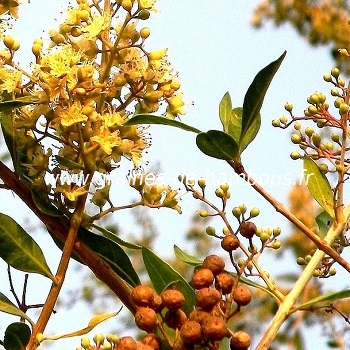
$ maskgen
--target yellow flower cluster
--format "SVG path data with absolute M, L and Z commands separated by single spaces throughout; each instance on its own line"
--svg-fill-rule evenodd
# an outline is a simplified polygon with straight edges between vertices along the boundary
M 103 9 L 100 1 L 76 0 L 76 6 L 68 8 L 65 18 L 57 30 L 53 29 L 49 31 L 51 46 L 45 50 L 42 38 L 35 39 L 32 48 L 35 59 L 31 73 L 24 72 L 12 63 L 14 54 L 20 44 L 8 35 L 4 39 L 5 48 L 0 56 L 0 91 L 11 95 L 12 99 L 34 94 L 40 102 L 17 109 L 14 121 L 16 129 L 20 131 L 22 148 L 27 150 L 26 168 L 28 171 L 25 175 L 34 181 L 36 177 L 44 178 L 47 172 L 59 171 L 83 172 L 92 176 L 94 172 L 109 173 L 123 157 L 132 161 L 134 166 L 138 166 L 145 149 L 149 146 L 142 128 L 135 126 L 124 126 L 125 122 L 135 114 L 157 112 L 163 107 L 162 113 L 171 119 L 185 113 L 179 81 L 166 57 L 166 49 L 147 52 L 145 48 L 145 40 L 150 36 L 150 30 L 146 27 L 138 29 L 140 21 L 147 19 L 154 8 L 155 0 L 104 1 Z M 88 190 L 62 184 L 57 186 L 56 193 L 62 193 L 69 201 Z M 176 206 L 171 189 L 165 190 L 167 206 Z M 50 138 L 54 145 L 48 157 L 42 142 Z M 11 12 L 14 16 L 17 6 L 0 7 L 0 11 Z

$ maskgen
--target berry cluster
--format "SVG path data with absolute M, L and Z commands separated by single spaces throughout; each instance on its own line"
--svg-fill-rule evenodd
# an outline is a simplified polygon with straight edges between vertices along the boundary
M 240 310 L 244 306 L 251 302 L 251 291 L 244 285 L 238 284 L 237 279 L 231 274 L 224 271 L 225 264 L 224 260 L 216 255 L 207 256 L 202 265 L 193 272 L 191 284 L 196 291 L 195 298 L 196 302 L 191 312 L 186 314 L 183 308 L 185 301 L 183 293 L 176 289 L 166 289 L 158 296 L 150 286 L 140 285 L 133 289 L 132 298 L 138 308 L 135 314 L 135 324 L 142 330 L 148 333 L 147 337 L 152 338 L 152 342 L 147 343 L 147 349 L 161 349 L 160 340 L 155 334 L 158 330 L 164 335 L 165 339 L 174 350 L 189 350 L 201 348 L 218 349 L 221 339 L 230 338 L 230 350 L 247 350 L 251 343 L 249 335 L 243 331 L 235 332 L 228 328 L 228 323 Z M 175 330 L 173 339 L 169 339 L 167 328 Z

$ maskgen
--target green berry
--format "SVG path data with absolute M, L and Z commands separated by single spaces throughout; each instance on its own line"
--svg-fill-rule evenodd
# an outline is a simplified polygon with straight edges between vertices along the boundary
M 325 174 L 329 171 L 327 164 L 323 163 L 321 164 L 319 164 L 319 168 L 322 173 Z
M 293 104 L 289 102 L 287 102 L 284 106 L 285 110 L 289 112 L 291 112 L 293 108 Z
M 205 228 L 207 229 L 205 230 L 208 235 L 211 236 L 216 236 L 215 232 L 216 232 L 215 228 L 213 226 L 209 226 Z
M 339 78 L 338 81 L 338 86 L 341 87 L 345 87 L 345 80 L 341 78 Z
M 349 110 L 349 105 L 346 103 L 342 103 L 339 107 L 339 112 L 341 115 L 346 114 Z
M 274 227 L 272 231 L 273 236 L 275 237 L 279 236 L 281 232 L 281 228 L 279 227 Z
M 270 239 L 270 235 L 265 232 L 262 232 L 260 235 L 260 239 L 262 243 L 263 243 L 269 240 Z
M 279 249 L 281 246 L 281 242 L 277 240 L 276 240 L 272 243 L 271 248 L 278 250 L 276 249 Z
M 299 122 L 295 122 L 293 126 L 295 130 L 300 130 L 301 128 L 301 124 Z
M 339 97 L 335 100 L 334 105 L 337 109 L 338 108 L 345 102 L 343 98 L 341 97 Z
M 331 91 L 331 95 L 334 96 L 339 96 L 339 90 L 337 88 L 333 88 Z
M 312 136 L 312 140 L 313 144 L 317 147 L 319 147 L 321 143 L 321 136 L 319 134 L 315 133 Z
M 292 134 L 291 137 L 291 141 L 295 144 L 299 144 L 301 142 L 301 138 L 299 134 Z
M 311 260 L 312 256 L 310 255 L 306 255 L 305 258 L 305 262 L 307 263 Z
M 280 120 L 276 119 L 275 119 L 273 120 L 272 121 L 272 125 L 275 127 L 280 127 L 281 125 L 281 124 Z
M 313 135 L 314 131 L 314 129 L 310 127 L 307 127 L 305 130 L 305 134 L 309 137 L 311 137 Z
M 338 78 L 340 73 L 339 68 L 335 67 L 336 68 L 332 68 L 331 73 L 332 76 L 337 79 Z
M 331 82 L 332 80 L 332 76 L 328 73 L 327 73 L 323 75 L 323 79 L 327 82 Z
M 298 257 L 297 260 L 297 264 L 300 265 L 305 265 L 306 263 L 304 258 L 302 257 Z
M 87 349 L 89 349 L 90 345 L 90 341 L 89 337 L 84 336 L 84 337 L 81 338 L 81 344 L 82 348 Z
M 317 270 L 314 270 L 313 275 L 314 277 L 318 277 L 321 276 L 321 271 L 319 269 L 315 269 Z
M 217 188 L 215 191 L 215 195 L 220 198 L 224 198 L 225 197 L 225 193 L 221 188 Z
M 232 210 L 232 214 L 237 218 L 239 218 L 242 214 L 242 212 L 240 208 L 238 207 L 234 207 Z
M 331 136 L 332 141 L 333 141 L 338 143 L 340 139 L 340 138 L 339 134 L 335 133 L 334 132 Z
M 290 157 L 294 160 L 296 160 L 302 158 L 302 157 L 299 152 L 295 151 L 293 151 L 290 155 Z
M 105 336 L 103 334 L 99 333 L 95 335 L 94 335 L 93 339 L 96 345 L 101 344 L 104 342 Z
M 316 106 L 312 105 L 310 105 L 307 109 L 308 113 L 311 115 L 317 114 L 318 112 L 318 108 Z
M 198 180 L 198 184 L 200 188 L 204 189 L 206 185 L 206 180 L 203 178 L 202 178 Z
M 205 218 L 209 216 L 209 213 L 205 210 L 198 210 L 197 212 L 199 216 Z
M 336 270 L 333 266 L 332 268 L 330 268 L 328 273 L 330 277 L 331 276 L 334 276 L 336 274 Z
M 288 122 L 288 118 L 285 116 L 281 116 L 279 119 L 280 123 L 285 124 Z
M 246 213 L 247 209 L 247 207 L 243 204 L 242 203 L 239 207 L 241 211 L 242 214 Z
M 256 217 L 260 214 L 260 212 L 259 208 L 254 207 L 254 209 L 253 207 L 250 211 L 250 216 L 251 218 Z

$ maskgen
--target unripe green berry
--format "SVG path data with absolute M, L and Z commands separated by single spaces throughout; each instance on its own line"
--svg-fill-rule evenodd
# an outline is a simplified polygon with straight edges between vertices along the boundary
M 293 126 L 295 130 L 300 130 L 301 128 L 301 124 L 299 122 L 295 122 Z
M 297 264 L 302 266 L 303 265 L 307 264 L 306 263 L 304 258 L 302 257 L 298 257 L 297 260 Z
M 263 243 L 269 240 L 270 239 L 270 235 L 265 232 L 262 232 L 260 235 L 260 239 L 262 243 Z
M 331 151 L 332 151 L 334 146 L 333 142 L 329 141 L 325 144 L 325 146 L 326 150 Z
M 239 207 L 235 207 L 232 209 L 232 213 L 235 217 L 239 218 L 242 214 L 242 212 L 240 208 Z
M 320 120 L 318 120 L 316 124 L 318 128 L 322 128 L 326 125 L 327 121 L 328 120 L 322 119 Z
M 341 97 L 339 97 L 335 100 L 334 105 L 337 109 L 338 108 L 345 102 L 343 98 Z
M 330 74 L 328 73 L 327 73 L 323 75 L 323 79 L 327 82 L 331 82 L 332 80 L 332 78 Z
M 299 144 L 301 142 L 301 138 L 299 134 L 292 134 L 291 137 L 291 141 L 295 144 Z
M 251 209 L 250 212 L 250 216 L 251 218 L 256 217 L 260 214 L 260 212 L 259 208 L 255 207 Z
M 286 124 L 288 122 L 288 118 L 285 116 L 281 116 L 279 119 L 280 123 Z
M 340 73 L 339 69 L 336 67 L 334 68 L 333 69 L 332 67 L 331 74 L 334 78 L 338 78 Z
M 281 233 L 281 228 L 279 227 L 274 227 L 272 231 L 273 236 L 276 237 L 280 235 Z
M 290 157 L 294 160 L 296 160 L 302 158 L 302 157 L 299 152 L 295 151 L 293 151 L 290 155 Z
M 122 0 L 121 5 L 126 11 L 130 12 L 133 6 L 132 1 L 130 0 Z
M 309 137 L 311 137 L 313 135 L 314 131 L 314 129 L 310 127 L 307 127 L 305 130 L 305 134 Z
M 321 136 L 319 134 L 315 133 L 312 136 L 312 140 L 313 144 L 317 147 L 319 147 L 321 142 Z
M 327 164 L 323 163 L 321 164 L 319 164 L 319 168 L 322 173 L 325 174 L 329 171 Z
M 305 258 L 305 262 L 307 263 L 311 260 L 312 256 L 310 255 L 306 255 Z
M 147 20 L 150 16 L 150 12 L 148 10 L 142 9 L 137 17 L 138 18 L 142 20 Z
M 281 120 L 275 119 L 273 120 L 272 121 L 272 125 L 275 127 L 280 127 L 281 124 L 280 121 Z
M 99 334 L 95 334 L 93 338 L 94 341 L 96 345 L 101 344 L 104 342 L 105 336 L 101 333 L 97 333 Z
M 215 195 L 220 198 L 224 198 L 225 197 L 225 193 L 221 188 L 217 188 L 215 191 Z
M 341 87 L 345 87 L 345 80 L 341 78 L 339 78 L 338 81 L 338 86 Z
M 279 249 L 281 246 L 281 242 L 277 240 L 276 240 L 272 243 L 271 248 L 278 250 L 276 249 Z
M 215 228 L 212 226 L 207 226 L 205 232 L 206 230 L 206 233 L 210 236 L 215 236 L 216 234 L 215 235 L 216 231 Z
M 246 213 L 247 209 L 246 205 L 243 204 L 242 203 L 239 207 L 241 211 L 242 214 Z
M 241 259 L 238 259 L 237 263 L 240 268 L 242 268 L 246 263 L 246 262 L 243 258 L 239 258 Z
M 90 345 L 90 341 L 89 337 L 85 336 L 81 338 L 81 344 L 82 348 L 87 349 L 89 349 Z
M 150 29 L 147 27 L 145 27 L 140 30 L 140 35 L 142 39 L 147 39 L 145 38 L 149 37 L 150 33 Z
M 200 178 L 198 181 L 198 184 L 200 188 L 204 189 L 206 185 L 206 180 L 204 178 Z
M 293 104 L 289 102 L 287 102 L 284 107 L 286 111 L 291 112 L 293 108 Z
M 331 136 L 331 140 L 338 143 L 340 139 L 340 138 L 339 134 L 335 133 L 334 132 Z
M 8 35 L 5 35 L 3 39 L 4 44 L 8 49 L 12 50 L 13 46 L 15 42 L 15 40 L 12 36 Z
M 330 268 L 328 273 L 330 277 L 331 276 L 334 276 L 336 274 L 336 270 L 333 266 L 332 268 Z
M 115 343 L 117 342 L 119 338 L 118 335 L 114 334 L 108 334 L 106 337 L 107 341 L 111 343 Z
M 225 192 L 227 192 L 229 189 L 229 185 L 226 183 L 224 183 L 220 185 L 220 188 Z
M 312 105 L 311 105 L 307 108 L 307 112 L 308 111 L 310 115 L 313 115 L 318 113 L 318 110 L 316 106 Z
M 112 344 L 111 344 L 108 342 L 104 342 L 102 348 L 100 349 L 104 350 L 108 350 L 112 349 Z
M 319 269 L 315 269 L 313 273 L 314 278 L 315 277 L 317 277 L 321 276 L 321 271 Z
M 197 212 L 199 216 L 205 218 L 209 216 L 209 213 L 205 210 L 198 210 Z
M 339 112 L 341 115 L 346 114 L 349 110 L 349 105 L 346 103 L 342 103 L 339 107 Z
M 339 90 L 337 88 L 333 88 L 331 91 L 331 95 L 334 96 L 339 96 Z

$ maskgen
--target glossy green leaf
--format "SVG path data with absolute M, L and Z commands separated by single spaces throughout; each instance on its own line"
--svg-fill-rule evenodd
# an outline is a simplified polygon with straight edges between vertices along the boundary
M 46 193 L 33 187 L 32 186 L 31 191 L 33 201 L 39 210 L 45 214 L 50 216 L 57 217 L 62 216 L 62 212 L 56 207 L 51 203 Z
M 332 292 L 328 293 L 317 297 L 306 302 L 298 306 L 297 308 L 293 309 L 293 312 L 299 310 L 311 310 L 315 308 L 323 305 L 326 304 L 326 305 L 336 301 L 348 298 L 350 298 L 350 290 L 342 290 L 344 291 Z
M 109 313 L 105 313 L 96 315 L 91 318 L 87 326 L 83 328 L 73 332 L 62 334 L 50 336 L 45 336 L 45 340 L 55 340 L 72 337 L 81 336 L 88 333 L 93 330 L 96 326 L 105 321 L 119 314 L 121 310 L 121 307 L 117 312 Z
M 184 278 L 167 263 L 148 248 L 144 247 L 142 249 L 142 254 L 145 267 L 156 292 L 159 294 L 164 290 L 176 282 L 185 297 L 185 301 L 184 310 L 185 312 L 189 311 L 193 308 L 195 300 L 195 293 L 193 289 Z
M 103 236 L 116 243 L 127 248 L 132 249 L 140 249 L 143 247 L 142 246 L 134 244 L 135 243 L 128 242 L 124 240 L 119 237 L 114 233 L 102 227 L 95 224 L 92 224 L 91 226 L 100 232 Z
M 115 242 L 102 236 L 93 233 L 85 228 L 81 227 L 78 232 L 78 237 L 92 250 L 107 262 L 116 273 L 120 277 L 132 286 L 135 286 L 141 284 L 140 280 L 128 256 L 122 248 Z
M 256 127 L 258 124 L 254 119 L 259 118 L 259 114 L 267 91 L 270 84 L 274 76 L 281 64 L 287 52 L 285 52 L 275 61 L 274 61 L 261 70 L 255 77 L 248 89 L 245 96 L 243 106 L 242 123 L 241 140 L 245 139 L 248 131 L 252 126 L 255 122 Z
M 4 339 L 3 344 L 5 349 L 8 350 L 25 350 L 26 346 L 28 343 L 30 339 L 31 333 L 30 327 L 26 324 L 22 322 L 16 322 L 11 324 L 10 324 L 5 331 Z
M 239 154 L 243 154 L 242 153 L 246 148 L 254 139 L 258 133 L 260 129 L 261 123 L 261 116 L 259 112 L 258 115 L 254 118 L 250 127 L 246 132 L 244 136 L 239 142 Z
M 325 211 L 322 211 L 315 219 L 319 229 L 319 233 L 318 233 L 321 238 L 324 238 L 329 229 L 329 228 L 332 224 L 333 220 L 331 216 Z
M 222 131 L 216 130 L 210 130 L 207 132 L 198 134 L 196 138 L 196 142 L 199 149 L 205 154 L 212 157 L 225 160 L 231 160 L 236 158 L 238 154 L 238 146 L 235 140 L 231 136 L 226 133 Z
M 313 197 L 328 214 L 333 218 L 335 216 L 334 212 L 333 203 L 333 193 L 329 182 L 326 176 L 320 170 L 318 166 L 310 157 L 305 157 L 303 162 L 306 184 L 310 192 Z
M 21 317 L 27 320 L 32 324 L 34 324 L 32 320 L 19 308 L 10 301 L 4 294 L 0 293 L 0 311 L 6 313 Z
M 29 234 L 10 217 L 4 214 L 0 213 L 0 257 L 8 264 L 17 269 L 22 271 L 41 274 L 55 281 L 55 277 L 51 273 L 41 249 Z
M 122 125 L 125 126 L 144 124 L 154 124 L 171 126 L 179 128 L 188 131 L 196 133 L 200 133 L 201 131 L 200 130 L 176 120 L 171 119 L 164 117 L 147 114 L 138 114 L 130 119 L 125 123 Z
M 231 129 L 232 120 L 231 117 L 232 107 L 232 103 L 231 98 L 229 92 L 226 92 L 220 102 L 219 107 L 219 115 L 223 128 L 224 131 L 230 134 L 229 130 Z
M 195 257 L 185 252 L 178 247 L 179 246 L 174 245 L 174 252 L 176 257 L 183 262 L 193 266 L 197 266 L 202 264 L 202 261 Z
M 242 115 L 243 111 L 242 107 L 235 107 L 231 112 L 231 121 L 225 130 L 229 135 L 233 137 L 237 144 L 241 143 L 240 142 L 241 131 L 242 123 Z
M 25 97 L 20 97 L 16 99 L 4 101 L 0 101 L 0 112 L 9 111 L 13 110 L 13 109 L 22 107 L 26 105 L 38 103 L 39 99 L 35 96 L 23 96 Z

